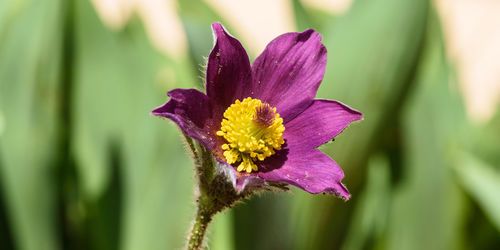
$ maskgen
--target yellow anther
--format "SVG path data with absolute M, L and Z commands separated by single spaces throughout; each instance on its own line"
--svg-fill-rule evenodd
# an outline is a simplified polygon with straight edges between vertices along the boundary
M 248 173 L 259 170 L 254 161 L 262 161 L 266 158 L 276 153 L 276 150 L 280 150 L 284 141 L 282 137 L 284 131 L 283 120 L 277 112 L 276 114 L 276 108 L 272 107 L 258 99 L 247 97 L 242 101 L 238 100 L 224 111 L 224 118 L 221 123 L 221 129 L 215 133 L 225 138 L 228 143 L 221 145 L 224 152 L 224 156 L 229 164 L 241 162 L 237 167 L 237 171 L 246 171 Z

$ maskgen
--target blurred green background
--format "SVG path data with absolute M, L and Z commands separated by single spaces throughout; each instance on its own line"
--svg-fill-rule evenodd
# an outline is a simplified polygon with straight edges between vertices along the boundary
M 185 37 L 186 56 L 170 56 L 153 47 L 141 18 L 135 14 L 118 29 L 103 24 L 91 2 L 86 0 L 1 0 L 0 5 L 0 249 L 41 250 L 75 249 L 130 250 L 182 249 L 193 214 L 193 167 L 174 124 L 152 116 L 148 112 L 168 100 L 164 92 L 173 88 L 203 88 L 200 71 L 213 44 L 210 23 L 220 20 L 237 38 L 236 24 L 203 0 L 178 0 L 174 12 L 178 15 Z M 345 182 L 353 197 L 347 202 L 327 195 L 311 195 L 294 187 L 289 193 L 263 193 L 215 217 L 207 241 L 210 249 L 499 249 L 500 242 L 500 111 L 484 122 L 474 123 L 467 115 L 455 68 L 447 57 L 442 26 L 433 2 L 422 0 L 355 0 L 346 12 L 337 14 L 309 6 L 298 0 L 285 0 L 297 31 L 312 27 L 321 33 L 329 54 L 326 75 L 317 97 L 339 100 L 363 112 L 365 120 L 350 127 L 333 142 L 322 147 L 345 171 Z M 259 55 L 251 51 L 250 58 Z

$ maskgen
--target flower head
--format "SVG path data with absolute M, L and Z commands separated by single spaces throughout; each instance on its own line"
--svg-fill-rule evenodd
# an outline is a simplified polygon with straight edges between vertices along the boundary
M 261 55 L 250 66 L 248 55 L 238 40 L 228 34 L 221 24 L 215 22 L 212 26 L 215 37 L 215 44 L 208 59 L 206 79 L 206 94 L 194 89 L 175 89 L 167 93 L 171 99 L 165 104 L 153 110 L 152 114 L 173 120 L 188 136 L 196 140 L 209 150 L 218 161 L 218 166 L 228 172 L 235 188 L 239 191 L 249 188 L 282 183 L 294 185 L 311 193 L 332 193 L 345 199 L 349 199 L 349 193 L 341 181 L 344 175 L 340 167 L 328 156 L 316 148 L 329 141 L 345 129 L 351 122 L 362 119 L 362 114 L 337 101 L 314 99 L 325 72 L 327 53 L 319 34 L 311 29 L 301 33 L 295 32 L 283 34 L 271 41 Z

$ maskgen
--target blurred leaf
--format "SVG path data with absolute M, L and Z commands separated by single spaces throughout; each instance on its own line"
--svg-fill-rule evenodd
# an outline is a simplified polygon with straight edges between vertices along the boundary
M 12 233 L 12 229 L 13 228 L 9 227 L 9 222 L 7 216 L 7 207 L 6 200 L 4 197 L 4 190 L 2 190 L 3 186 L 1 184 L 0 187 L 0 249 L 14 249 L 14 244 L 13 240 L 14 240 Z M 0 170 L 0 180 L 2 180 L 3 179 L 1 175 L 2 172 Z M 0 169 L 2 168 L 1 165 L 1 160 L 0 163 Z
M 61 2 L 56 0 L 48 1 L 1 1 L 0 6 L 0 147 L 0 168 L 2 181 L 0 183 L 4 192 L 9 222 L 15 238 L 15 247 L 19 249 L 48 250 L 59 249 L 55 214 L 56 208 L 54 164 L 57 155 L 58 105 L 61 68 L 60 64 L 62 35 L 61 33 L 63 12 Z
M 471 152 L 475 155 L 484 160 L 492 166 L 500 170 L 500 154 L 497 153 L 500 151 L 500 144 L 498 143 L 500 140 L 500 106 L 499 106 L 496 113 L 492 119 L 485 124 L 477 124 L 468 132 L 472 135 L 468 137 L 470 139 L 466 145 L 467 150 Z
M 215 216 L 214 220 L 211 224 L 209 229 L 211 233 L 209 233 L 207 237 L 210 249 L 224 250 L 228 250 L 235 249 L 234 242 L 235 236 L 234 238 L 233 221 L 233 215 L 232 210 L 226 210 L 226 211 Z
M 458 92 L 456 82 L 450 81 L 450 69 L 446 60 L 440 25 L 434 12 L 430 19 L 425 51 L 413 94 L 406 104 L 403 110 L 402 124 L 403 134 L 403 179 L 395 193 L 394 201 L 392 205 L 389 227 L 386 241 L 381 249 L 461 249 L 463 245 L 462 228 L 464 221 L 464 202 L 462 194 L 453 181 L 450 168 L 455 163 L 456 151 L 462 138 L 458 137 L 467 126 L 463 105 Z
M 303 31 L 310 28 L 314 29 L 320 33 L 323 33 L 323 28 L 328 21 L 332 22 L 334 16 L 328 13 L 321 10 L 308 8 L 302 4 L 301 0 L 292 0 L 293 8 L 295 17 L 295 21 L 299 31 Z
M 292 223 L 295 221 L 290 220 L 290 200 L 294 197 L 289 193 L 274 193 L 265 191 L 259 197 L 254 196 L 243 205 L 238 206 L 233 209 L 235 224 L 236 226 L 234 230 L 235 240 L 235 249 L 242 250 L 258 249 L 260 250 L 291 249 L 293 246 L 293 242 L 289 237 L 294 228 Z M 295 193 L 300 191 L 294 188 Z
M 10 27 L 14 21 L 16 21 L 25 9 L 30 7 L 29 6 L 34 1 L 30 0 L 20 0 L 14 1 L 10 0 L 0 1 L 0 38 L 6 36 L 9 31 Z
M 368 244 L 374 239 L 380 240 L 384 231 L 386 230 L 386 226 L 389 214 L 390 198 L 391 194 L 389 162 L 387 158 L 381 155 L 377 155 L 370 159 L 368 167 L 368 174 L 367 183 L 362 193 L 359 197 L 360 201 L 356 205 L 345 242 L 341 249 L 347 250 L 364 249 L 368 248 Z
M 496 227 L 496 228 L 500 233 L 500 199 L 497 197 L 500 192 L 500 173 L 497 168 L 491 166 L 477 158 L 467 153 L 462 153 L 460 157 L 457 160 L 454 168 L 457 174 L 458 180 L 465 189 L 478 203 Z
M 349 11 L 344 15 L 336 18 L 325 25 L 323 40 L 328 52 L 328 60 L 325 77 L 318 93 L 318 98 L 337 99 L 362 112 L 364 116 L 363 121 L 348 128 L 332 143 L 326 145 L 324 149 L 345 171 L 344 183 L 352 194 L 351 200 L 346 203 L 332 197 L 306 198 L 307 194 L 302 194 L 294 202 L 294 206 L 301 206 L 300 214 L 292 214 L 292 218 L 303 217 L 308 223 L 298 226 L 298 230 L 292 237 L 295 242 L 296 249 L 322 249 L 334 246 L 340 246 L 345 237 L 347 226 L 361 186 L 365 179 L 366 160 L 372 152 L 380 148 L 385 133 L 395 122 L 415 76 L 424 40 L 429 6 L 429 1 L 397 0 L 358 0 L 353 3 Z M 317 216 L 320 208 L 323 216 Z
M 116 163 L 123 188 L 118 211 L 111 211 L 97 207 L 88 212 L 103 213 L 89 216 L 107 219 L 107 221 L 94 226 L 104 226 L 109 228 L 100 230 L 104 233 L 119 230 L 119 242 L 112 243 L 103 241 L 113 241 L 112 235 L 92 239 L 93 249 L 106 249 L 109 245 L 124 249 L 174 249 L 182 246 L 192 211 L 190 201 L 192 197 L 192 173 L 191 162 L 183 151 L 183 146 L 175 126 L 162 119 L 150 115 L 151 110 L 169 99 L 164 93 L 170 88 L 182 84 L 190 83 L 191 79 L 182 78 L 191 75 L 184 72 L 177 72 L 171 61 L 153 50 L 138 20 L 134 18 L 122 31 L 112 32 L 103 26 L 88 1 L 77 1 L 75 67 L 73 142 L 83 189 L 88 203 L 92 203 L 104 194 L 104 191 L 110 188 L 110 166 Z M 116 226 L 114 215 L 105 213 L 119 213 L 120 224 Z M 117 162 L 113 163 L 113 154 L 117 157 Z M 175 82 L 162 82 L 168 80 Z

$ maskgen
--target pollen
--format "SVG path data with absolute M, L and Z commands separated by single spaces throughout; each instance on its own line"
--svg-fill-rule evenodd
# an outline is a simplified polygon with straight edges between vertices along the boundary
M 222 145 L 223 154 L 228 164 L 238 164 L 237 171 L 241 172 L 245 171 L 249 173 L 253 171 L 259 171 L 256 162 L 262 161 L 268 157 L 274 155 L 281 147 L 284 142 L 283 135 L 285 128 L 283 124 L 283 120 L 277 112 L 276 114 L 276 109 L 258 99 L 247 97 L 243 101 L 237 100 L 231 106 L 227 108 L 223 115 L 224 117 L 221 123 L 221 128 L 216 134 L 223 137 L 228 142 Z

